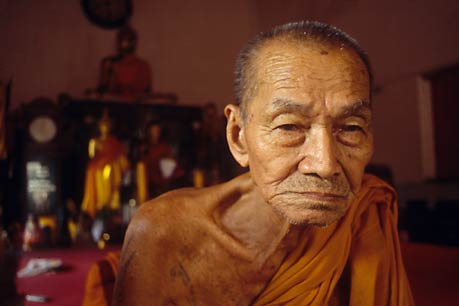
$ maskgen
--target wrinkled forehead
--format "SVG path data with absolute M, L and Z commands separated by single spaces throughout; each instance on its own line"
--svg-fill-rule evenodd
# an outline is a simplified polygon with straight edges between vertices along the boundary
M 252 64 L 255 88 L 262 86 L 264 84 L 269 84 L 270 86 L 281 87 L 295 86 L 305 82 L 312 84 L 319 81 L 322 86 L 326 81 L 331 87 L 336 83 L 348 82 L 351 86 L 355 84 L 365 85 L 369 89 L 369 74 L 365 65 L 355 51 L 349 48 L 337 46 L 330 44 L 311 42 L 302 42 L 287 40 L 274 40 L 265 43 L 258 51 Z

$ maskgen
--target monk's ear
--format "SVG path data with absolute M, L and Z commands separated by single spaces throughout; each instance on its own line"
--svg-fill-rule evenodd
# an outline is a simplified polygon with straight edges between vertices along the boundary
M 249 164 L 248 160 L 247 147 L 243 125 L 243 120 L 241 116 L 241 112 L 239 106 L 232 104 L 228 104 L 225 108 L 224 112 L 227 119 L 226 135 L 229 147 L 232 154 L 236 161 L 243 167 L 247 167 Z

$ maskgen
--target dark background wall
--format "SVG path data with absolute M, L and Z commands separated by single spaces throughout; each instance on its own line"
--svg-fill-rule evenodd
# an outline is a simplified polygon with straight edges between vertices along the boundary
M 299 1 L 251 0 L 218 1 L 204 0 L 172 0 L 168 1 L 134 0 L 134 11 L 131 24 L 139 33 L 138 54 L 150 62 L 154 73 L 154 88 L 159 91 L 176 92 L 182 104 L 201 104 L 213 99 L 221 108 L 233 100 L 232 85 L 234 60 L 242 44 L 255 33 L 276 24 L 297 19 L 314 19 L 332 23 L 354 36 L 368 52 L 371 57 L 379 90 L 375 96 L 375 132 L 377 141 L 374 162 L 390 165 L 397 183 L 415 182 L 431 176 L 435 157 L 432 152 L 433 135 L 430 119 L 422 111 L 429 108 L 428 95 L 422 89 L 420 77 L 424 74 L 459 61 L 459 41 L 456 36 L 459 25 L 459 2 L 452 0 L 433 1 L 427 0 L 410 1 L 316 0 Z M 44 95 L 53 98 L 64 91 L 74 96 L 80 96 L 86 88 L 96 86 L 99 60 L 114 52 L 115 32 L 101 29 L 91 24 L 85 17 L 78 0 L 65 1 L 49 0 L 0 0 L 0 80 L 13 78 L 12 107 Z

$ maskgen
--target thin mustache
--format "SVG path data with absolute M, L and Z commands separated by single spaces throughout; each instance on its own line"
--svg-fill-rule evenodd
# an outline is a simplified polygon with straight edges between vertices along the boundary
M 347 196 L 347 193 L 338 192 L 334 191 L 325 191 L 319 190 L 321 191 L 302 191 L 298 192 L 294 191 L 292 193 L 308 194 L 321 196 L 338 197 L 343 197 Z
M 343 198 L 347 197 L 349 193 L 347 192 L 338 192 L 335 190 L 326 190 L 328 191 L 322 190 L 291 190 L 283 192 L 279 193 L 281 194 L 308 194 L 320 196 L 331 197 L 338 197 Z
M 311 177 L 302 177 L 301 179 L 293 178 L 285 183 L 284 187 L 287 187 L 285 193 L 312 193 L 324 195 L 345 197 L 349 195 L 350 189 L 348 185 L 340 179 L 336 177 L 324 180 L 319 178 Z

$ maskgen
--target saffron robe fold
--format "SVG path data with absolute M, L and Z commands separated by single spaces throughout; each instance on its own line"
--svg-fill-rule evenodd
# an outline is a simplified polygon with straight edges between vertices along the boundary
M 298 245 L 286 258 L 276 273 L 256 300 L 253 305 L 292 305 L 305 306 L 342 305 L 363 306 L 372 305 L 397 306 L 414 305 L 413 299 L 402 261 L 397 229 L 397 200 L 395 190 L 380 179 L 370 175 L 365 175 L 361 188 L 345 216 L 339 221 L 325 228 L 309 227 L 303 232 Z
M 402 261 L 396 225 L 397 217 L 396 195 L 394 189 L 374 176 L 365 175 L 361 189 L 344 217 L 339 221 L 325 228 L 309 227 L 302 233 L 297 247 L 286 257 L 278 270 L 252 305 L 334 306 L 338 305 L 365 306 L 371 305 L 400 306 L 414 305 L 412 296 Z M 113 254 L 109 259 L 113 277 L 105 277 L 103 266 L 99 263 L 92 267 L 88 275 L 83 305 L 109 305 L 119 254 Z M 221 305 L 226 303 L 222 300 Z
M 91 265 L 87 275 L 84 294 L 82 304 L 82 306 L 107 306 L 111 304 L 115 281 L 117 273 L 117 269 L 119 264 L 120 252 L 108 252 L 106 256 L 101 260 L 98 261 Z

